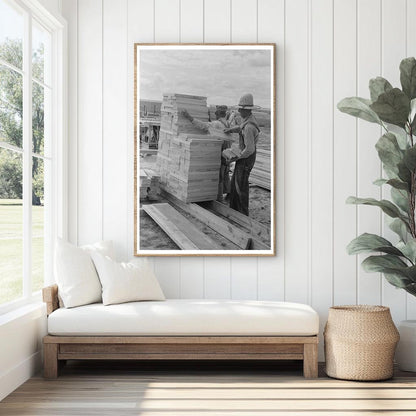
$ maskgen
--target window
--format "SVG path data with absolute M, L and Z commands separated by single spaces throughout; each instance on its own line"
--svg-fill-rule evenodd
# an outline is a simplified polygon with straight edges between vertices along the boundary
M 52 242 L 64 228 L 62 222 L 63 214 L 57 210 L 63 203 L 57 197 L 63 194 L 62 172 L 63 122 L 63 49 L 64 23 L 52 17 L 30 0 L 0 0 L 0 313 L 30 300 L 46 283 L 52 282 Z

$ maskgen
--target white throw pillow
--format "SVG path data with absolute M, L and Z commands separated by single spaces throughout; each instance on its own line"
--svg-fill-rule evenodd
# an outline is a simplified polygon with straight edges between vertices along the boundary
M 112 242 L 100 242 L 96 244 L 79 248 L 58 238 L 56 245 L 55 254 L 55 276 L 59 294 L 62 299 L 64 306 L 69 308 L 94 303 L 101 302 L 101 294 L 102 288 L 93 262 L 90 253 L 95 252 L 101 252 L 107 255 L 112 255 Z
M 97 270 L 102 287 L 102 297 L 104 305 L 116 304 L 128 302 L 150 300 L 165 300 L 165 297 L 161 289 L 156 277 L 146 261 L 140 265 L 135 265 L 131 263 L 119 263 L 113 260 L 109 256 L 105 256 L 95 251 L 91 255 Z

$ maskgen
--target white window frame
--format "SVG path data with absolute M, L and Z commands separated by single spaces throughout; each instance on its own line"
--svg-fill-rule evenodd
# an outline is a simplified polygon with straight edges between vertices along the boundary
M 23 296 L 16 300 L 0 305 L 0 314 L 6 313 L 33 302 L 41 301 L 40 291 L 32 293 L 32 168 L 32 111 L 32 53 L 31 49 L 32 25 L 33 18 L 49 31 L 51 35 L 51 106 L 50 157 L 51 161 L 50 184 L 50 196 L 48 217 L 51 223 L 45 223 L 45 229 L 49 237 L 45 239 L 44 255 L 46 259 L 44 273 L 44 286 L 54 283 L 53 266 L 53 257 L 54 243 L 58 237 L 66 239 L 68 234 L 67 191 L 68 187 L 67 160 L 67 65 L 67 23 L 63 18 L 52 13 L 46 9 L 36 0 L 14 0 L 15 4 L 23 10 L 25 22 L 24 27 L 23 52 L 24 56 L 23 67 L 19 72 L 23 73 L 23 149 L 18 149 L 14 146 L 3 143 L 0 147 L 18 152 L 23 155 L 23 260 Z

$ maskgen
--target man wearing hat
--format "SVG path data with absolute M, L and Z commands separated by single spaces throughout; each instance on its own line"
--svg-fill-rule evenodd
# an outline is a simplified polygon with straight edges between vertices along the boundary
M 196 126 L 202 130 L 209 132 L 213 129 L 222 132 L 226 129 L 230 128 L 230 124 L 227 119 L 227 111 L 228 109 L 226 105 L 217 105 L 215 113 L 216 120 L 208 122 L 204 122 L 194 118 L 190 115 L 186 109 L 181 110 L 181 114 Z M 217 196 L 218 201 L 222 202 L 224 198 L 224 193 L 229 195 L 230 190 L 229 163 L 222 155 L 219 176 L 219 182 Z M 232 140 L 231 134 L 230 137 L 223 140 L 222 151 L 230 147 Z
M 248 216 L 249 214 L 249 177 L 256 160 L 256 147 L 259 137 L 260 129 L 256 120 L 252 113 L 252 109 L 257 108 L 254 105 L 252 94 L 245 94 L 240 99 L 238 106 L 238 110 L 243 120 L 239 128 L 239 154 L 227 161 L 230 162 L 236 160 L 234 171 L 231 180 L 230 203 L 230 208 L 234 209 Z M 228 133 L 234 131 L 234 128 L 223 130 Z

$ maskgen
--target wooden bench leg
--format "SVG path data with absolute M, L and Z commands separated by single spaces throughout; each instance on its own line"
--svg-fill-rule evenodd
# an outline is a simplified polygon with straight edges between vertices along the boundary
M 48 343 L 44 343 L 44 378 L 53 379 L 58 377 L 58 344 Z
M 318 378 L 318 345 L 314 343 L 304 344 L 304 352 L 303 367 L 304 377 L 308 379 Z

